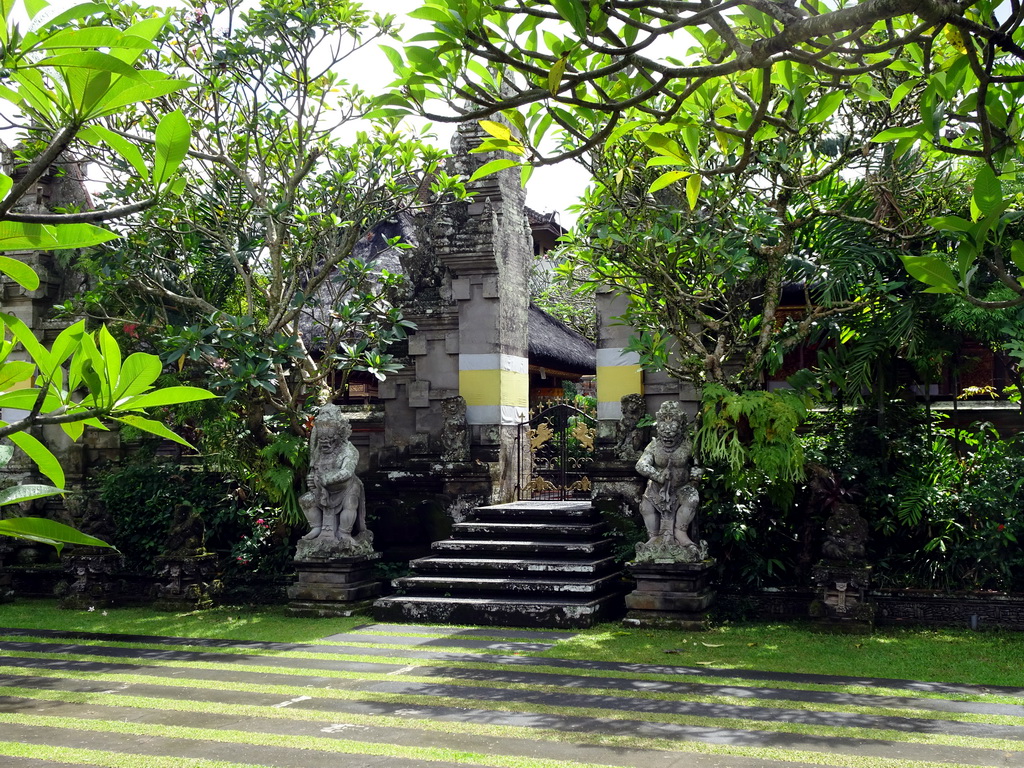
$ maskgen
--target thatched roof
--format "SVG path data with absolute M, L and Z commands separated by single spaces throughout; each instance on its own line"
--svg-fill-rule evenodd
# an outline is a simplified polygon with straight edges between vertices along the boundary
M 534 366 L 545 367 L 570 373 L 593 374 L 596 370 L 596 348 L 595 344 L 531 303 L 529 310 L 528 326 L 529 344 L 529 363 Z

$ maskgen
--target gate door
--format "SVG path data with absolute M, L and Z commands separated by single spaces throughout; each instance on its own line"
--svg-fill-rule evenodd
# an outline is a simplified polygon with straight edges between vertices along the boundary
M 530 420 L 521 424 L 517 436 L 518 474 L 517 495 L 520 500 L 562 500 L 591 499 L 590 467 L 594 458 L 595 415 L 579 408 L 574 402 L 549 401 L 532 408 Z

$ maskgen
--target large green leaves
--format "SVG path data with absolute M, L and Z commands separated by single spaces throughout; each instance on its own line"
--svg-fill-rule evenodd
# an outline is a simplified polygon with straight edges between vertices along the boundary
M 52 545 L 57 548 L 58 552 L 68 543 L 88 546 L 111 547 L 109 543 L 83 533 L 67 525 L 48 519 L 24 517 L 0 520 L 0 535 L 4 535 Z

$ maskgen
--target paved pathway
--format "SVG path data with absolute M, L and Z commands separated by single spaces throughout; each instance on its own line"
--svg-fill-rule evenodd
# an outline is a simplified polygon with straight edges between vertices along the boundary
M 1024 766 L 1024 690 L 934 683 L 551 659 L 517 655 L 549 648 L 568 633 L 377 625 L 326 638 L 319 644 L 240 642 L 145 636 L 71 634 L 52 631 L 0 629 L 0 767 L 11 768 L 102 766 L 109 768 L 223 768 L 245 766 L 284 768 L 421 768 L 452 765 L 504 768 L 580 768 L 600 765 L 645 768 L 801 768 L 818 764 L 851 768 L 925 768 L 961 766 Z M 43 752 L 27 752 L 28 745 L 46 745 Z

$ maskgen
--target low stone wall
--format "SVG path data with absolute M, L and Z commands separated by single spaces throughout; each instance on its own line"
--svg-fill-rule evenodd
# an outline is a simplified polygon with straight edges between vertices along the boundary
M 1024 595 L 982 594 L 974 593 L 952 594 L 922 590 L 888 590 L 871 592 L 870 599 L 878 607 L 874 622 L 880 626 L 917 625 L 945 627 L 998 628 L 1024 630 Z M 808 618 L 808 607 L 817 594 L 809 589 L 781 589 L 753 593 L 735 594 L 719 594 L 713 609 L 716 615 L 726 617 L 783 621 Z
M 232 605 L 257 605 L 282 604 L 288 601 L 286 591 L 294 577 L 289 575 L 274 575 L 252 574 L 242 579 L 230 579 L 218 598 L 217 603 Z M 7 566 L 0 575 L 0 594 L 4 591 L 2 586 L 5 579 L 9 579 L 9 587 L 15 598 L 54 598 L 57 594 L 59 584 L 68 578 L 61 563 L 25 566 Z M 138 573 L 122 572 L 115 577 L 124 586 L 117 589 L 117 597 L 113 602 L 119 605 L 145 605 L 152 602 L 151 591 L 156 579 L 151 575 Z

